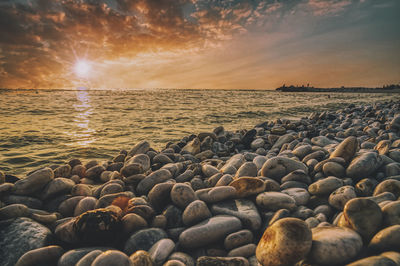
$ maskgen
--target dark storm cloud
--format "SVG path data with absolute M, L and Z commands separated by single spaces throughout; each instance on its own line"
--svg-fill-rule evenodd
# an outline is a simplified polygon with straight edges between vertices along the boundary
M 110 60 L 121 57 L 132 57 L 141 52 L 177 49 L 200 49 L 231 38 L 235 35 L 268 26 L 273 29 L 273 23 L 278 23 L 287 14 L 300 11 L 309 16 L 332 16 L 349 8 L 360 1 L 340 0 L 263 1 L 251 0 L 240 1 L 232 0 L 104 0 L 100 1 L 90 0 L 27 0 L 11 1 L 0 1 L 0 87 L 38 86 L 47 87 L 68 83 L 68 77 L 64 74 L 69 72 L 76 57 L 86 57 L 98 60 Z

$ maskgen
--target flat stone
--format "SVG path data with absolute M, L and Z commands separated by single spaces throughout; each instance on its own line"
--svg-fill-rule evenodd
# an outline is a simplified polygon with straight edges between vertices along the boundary
M 264 181 L 258 178 L 252 177 L 241 177 L 237 179 L 236 179 L 229 184 L 229 186 L 235 187 L 236 191 L 236 196 L 242 198 L 258 194 L 264 191 L 265 189 L 265 185 Z
M 10 225 L 0 228 L 0 256 L 2 265 L 9 266 L 15 265 L 19 258 L 28 251 L 48 246 L 52 238 L 52 234 L 50 230 L 46 227 L 28 218 L 16 218 Z
M 195 194 L 198 198 L 198 199 L 202 200 L 207 203 L 214 203 L 233 198 L 236 196 L 236 190 L 234 187 L 230 186 L 219 186 L 217 187 L 201 189 L 197 190 Z
M 217 215 L 198 224 L 187 229 L 180 234 L 179 238 L 179 242 L 182 247 L 188 249 L 202 247 L 207 246 L 207 245 L 223 239 L 229 234 L 233 232 L 241 229 L 242 225 L 239 219 L 235 217 L 231 216 L 223 215 Z
M 48 246 L 32 250 L 29 251 L 19 258 L 16 264 L 16 266 L 20 266 L 41 265 L 55 265 L 59 259 L 65 251 L 62 247 L 53 245 L 54 246 Z
M 164 263 L 168 257 L 173 251 L 175 247 L 175 243 L 170 239 L 161 239 L 152 246 L 149 251 L 150 256 L 152 260 L 156 265 L 160 265 Z
M 312 242 L 312 237 L 311 232 L 304 221 L 296 218 L 283 218 L 273 224 L 266 229 L 258 244 L 256 251 L 256 256 L 259 262 L 263 265 L 292 265 L 306 257 L 311 248 Z
M 253 230 L 258 230 L 261 226 L 261 218 L 256 206 L 252 201 L 244 199 L 238 199 L 234 200 L 230 200 L 213 204 L 211 207 L 211 211 L 214 215 L 218 214 L 222 214 L 234 216 L 240 219 L 244 227 Z
M 354 231 L 350 229 L 339 227 L 324 226 L 322 227 L 316 227 L 312 229 L 312 247 L 310 252 L 308 255 L 308 259 L 313 263 L 320 265 L 343 265 L 356 257 L 360 251 L 363 245 L 361 237 Z
M 256 177 L 258 172 L 257 166 L 252 162 L 245 162 L 245 163 L 241 165 L 239 169 L 237 171 L 235 175 L 236 178 L 245 176 L 252 177 Z
M 278 192 L 263 192 L 258 195 L 256 199 L 256 202 L 258 206 L 264 209 L 266 209 L 274 211 L 281 209 L 286 209 L 293 210 L 296 206 L 296 201 L 290 196 L 284 193 Z

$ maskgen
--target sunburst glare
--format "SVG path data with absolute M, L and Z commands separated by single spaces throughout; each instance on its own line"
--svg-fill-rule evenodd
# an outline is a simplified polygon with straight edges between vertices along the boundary
M 91 65 L 89 61 L 85 60 L 77 60 L 74 66 L 74 71 L 76 75 L 82 78 L 87 78 L 89 75 L 91 71 Z

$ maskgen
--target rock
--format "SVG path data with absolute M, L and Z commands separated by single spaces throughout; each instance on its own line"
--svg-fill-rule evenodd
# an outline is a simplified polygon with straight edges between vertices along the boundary
M 167 155 L 161 153 L 159 154 L 158 154 L 152 159 L 153 163 L 157 163 L 164 164 L 173 163 L 173 160 L 168 157 Z
M 133 156 L 137 154 L 144 154 L 149 151 L 150 147 L 150 144 L 146 141 L 141 141 L 135 145 L 128 153 L 128 156 Z
M 291 134 L 286 134 L 284 135 L 279 137 L 277 141 L 274 144 L 271 149 L 281 149 L 282 145 L 286 143 L 289 143 L 295 139 L 293 135 Z
M 258 170 L 256 165 L 252 162 L 247 162 L 243 164 L 242 164 L 238 170 L 237 171 L 235 177 L 242 177 L 246 176 L 251 177 L 256 177 L 257 175 Z
M 183 223 L 187 226 L 190 226 L 211 217 L 211 215 L 210 211 L 207 206 L 203 201 L 199 200 L 194 200 L 196 201 L 191 202 L 185 209 L 182 215 L 182 219 Z
M 342 180 L 338 178 L 333 176 L 329 176 L 329 177 L 322 179 L 319 180 L 313 183 L 308 187 L 308 191 L 312 194 L 321 196 L 330 194 L 331 193 L 337 189 L 343 186 L 343 182 Z
M 180 234 L 179 238 L 179 242 L 182 247 L 188 249 L 202 247 L 207 246 L 207 245 L 223 239 L 229 234 L 238 230 L 241 229 L 242 225 L 239 219 L 235 217 L 231 216 L 221 215 L 217 215 L 198 224 L 187 229 Z
M 124 177 L 128 177 L 130 176 L 144 173 L 144 170 L 142 165 L 138 163 L 131 163 L 121 168 L 121 173 Z M 146 154 L 145 156 L 147 156 Z
M 203 164 L 201 168 L 203 173 L 205 177 L 210 177 L 216 174 L 220 173 L 220 171 L 215 167 L 209 164 Z
M 320 265 L 343 265 L 356 257 L 360 251 L 363 245 L 362 239 L 355 231 L 346 228 L 326 226 L 316 227 L 312 229 L 312 247 L 308 257 L 311 262 Z
M 329 204 L 339 210 L 343 210 L 344 207 L 346 203 L 350 200 L 357 197 L 354 188 L 351 186 L 344 186 L 337 189 L 329 195 Z
M 107 183 L 109 184 L 105 184 L 105 185 L 102 189 L 100 193 L 100 197 L 102 197 L 108 194 L 111 194 L 123 192 L 124 190 L 123 186 L 117 183 Z
M 172 187 L 174 186 L 174 183 L 170 182 L 165 182 L 163 183 L 157 184 L 152 188 L 148 194 L 148 200 L 151 205 L 155 210 L 160 211 L 166 207 L 167 205 L 171 203 L 171 198 L 170 196 Z
M 377 266 L 396 266 L 397 264 L 392 260 L 386 257 L 382 256 L 373 256 L 358 260 L 347 265 L 350 266 L 362 266 L 366 265 Z
M 211 266 L 209 265 L 216 266 L 249 266 L 249 263 L 245 258 L 241 257 L 220 257 L 202 256 L 197 259 L 196 266 Z
M 298 161 L 289 158 L 277 156 L 267 160 L 264 164 L 261 170 L 261 175 L 265 177 L 271 178 L 275 180 L 280 181 L 282 177 L 283 177 L 293 171 L 298 170 L 302 170 L 307 173 L 308 169 L 306 165 Z
M 16 264 L 16 266 L 20 266 L 41 265 L 55 265 L 64 252 L 63 248 L 59 246 L 48 246 L 44 247 L 32 250 L 29 251 L 19 258 L 19 259 Z
M 231 250 L 227 255 L 229 257 L 249 257 L 254 255 L 256 250 L 256 245 L 254 244 L 248 244 Z
M 301 160 L 307 155 L 312 152 L 312 146 L 307 144 L 297 147 L 291 152 Z
M 265 183 L 261 179 L 253 177 L 241 177 L 237 179 L 236 179 L 229 184 L 229 186 L 235 187 L 236 191 L 236 196 L 242 198 L 258 194 L 264 191 L 265 189 Z
M 57 196 L 61 194 L 66 194 L 70 192 L 72 188 L 75 184 L 75 182 L 69 179 L 65 178 L 56 178 L 52 180 L 51 180 L 44 189 L 42 193 L 42 199 L 45 200 L 55 196 Z
M 310 229 L 307 226 L 304 221 L 296 218 L 283 218 L 273 224 L 266 229 L 258 244 L 256 251 L 256 256 L 259 262 L 263 265 L 291 265 L 305 258 L 311 249 L 312 241 L 312 237 Z
M 180 261 L 184 263 L 184 265 L 189 266 L 195 266 L 195 262 L 193 258 L 187 254 L 186 253 L 178 252 L 174 252 L 174 253 L 170 255 L 169 260 L 175 260 Z
M 358 141 L 356 137 L 352 136 L 351 136 L 349 137 L 348 137 L 338 145 L 337 146 L 334 151 L 330 154 L 330 158 L 340 157 L 342 158 L 348 163 L 351 161 L 355 154 L 357 150 L 358 146 Z
M 311 139 L 312 144 L 322 147 L 324 147 L 331 144 L 336 144 L 337 142 L 330 139 L 324 136 L 318 136 Z
M 300 188 L 290 188 L 288 189 L 282 190 L 281 192 L 286 194 L 292 197 L 295 201 L 297 206 L 304 205 L 306 205 L 308 202 L 310 198 L 310 194 L 309 193 L 306 189 Z
M 230 167 L 234 167 L 235 169 L 239 169 L 241 165 L 245 163 L 246 161 L 246 160 L 243 154 L 236 154 L 230 158 L 220 170 L 220 171 L 224 173 L 229 173 L 225 171 Z
M 359 179 L 364 178 L 370 176 L 381 166 L 382 160 L 378 155 L 377 153 L 373 152 L 368 152 L 360 155 L 354 158 L 346 170 L 346 175 L 354 179 Z
M 265 141 L 261 138 L 256 138 L 256 139 L 252 141 L 250 145 L 251 149 L 256 150 L 259 148 L 263 147 L 265 145 Z
M 71 194 L 74 196 L 92 196 L 92 191 L 88 185 L 82 184 L 75 184 L 71 189 Z
M 110 210 L 104 209 L 95 209 L 84 213 L 77 217 L 74 223 L 73 228 L 77 236 L 82 242 L 87 243 L 97 244 L 102 243 L 111 243 L 115 240 L 120 228 L 120 222 L 118 218 L 114 212 Z
M 381 141 L 377 143 L 378 144 L 374 147 L 375 151 L 376 149 L 380 155 L 384 155 L 388 153 L 390 149 L 391 143 L 389 140 L 381 140 Z
M 86 172 L 85 177 L 91 180 L 99 179 L 102 172 L 106 170 L 103 166 L 99 165 L 96 165 L 92 167 L 87 169 Z
M 361 180 L 355 185 L 355 190 L 357 195 L 366 197 L 367 196 L 372 196 L 373 192 L 375 188 L 378 183 L 375 179 L 369 178 L 365 178 Z
M 240 219 L 244 227 L 253 230 L 258 230 L 261 226 L 261 218 L 256 206 L 252 201 L 244 199 L 238 199 L 234 200 L 230 200 L 214 204 L 210 207 L 213 214 L 222 214 L 234 216 Z
M 400 129 L 400 115 L 396 115 L 398 116 L 395 116 L 392 120 L 389 125 L 389 128 L 394 131 L 399 131 Z
M 323 166 L 323 172 L 325 176 L 331 176 L 340 177 L 344 177 L 345 175 L 345 169 L 341 164 L 334 162 L 326 162 Z
M 15 265 L 19 258 L 28 251 L 40 248 L 47 246 L 50 242 L 53 235 L 50 230 L 44 226 L 28 218 L 16 218 L 12 223 L 7 226 L 2 226 L 0 229 L 0 252 L 1 264 L 6 266 L 10 266 Z
M 66 243 L 74 244 L 78 242 L 79 242 L 79 240 L 74 229 L 74 224 L 75 220 L 74 218 L 70 218 L 70 219 L 62 223 L 57 225 L 55 229 L 55 234 L 59 240 L 60 240 Z
M 383 218 L 383 222 L 384 226 L 391 226 L 393 225 L 400 224 L 400 200 L 396 200 L 398 201 L 391 202 L 386 205 L 382 208 Z
M 382 212 L 378 204 L 371 200 L 363 198 L 355 198 L 347 202 L 344 208 L 343 213 L 345 219 L 352 229 L 356 231 L 365 241 L 366 244 L 375 234 L 380 228 L 382 223 Z
M 130 256 L 130 260 L 132 261 L 132 266 L 153 266 L 154 264 L 148 252 L 143 250 L 138 250 Z
M 170 239 L 161 239 L 152 246 L 149 251 L 149 254 L 152 260 L 156 265 L 160 265 L 165 262 L 168 257 L 173 251 L 175 247 L 175 243 Z
M 131 266 L 131 262 L 128 256 L 124 253 L 120 251 L 116 250 L 110 250 L 104 252 L 98 256 L 96 258 L 91 265 L 94 266 L 113 266 L 111 265 L 120 266 Z
M 93 250 L 85 255 L 80 259 L 79 260 L 76 264 L 76 266 L 91 266 L 94 260 L 101 254 L 102 254 L 102 251 L 98 250 Z
M 148 193 L 156 184 L 164 182 L 169 179 L 172 178 L 171 172 L 165 169 L 161 169 L 156 171 L 155 171 L 147 176 L 142 180 L 139 183 L 137 187 L 137 192 L 141 195 L 148 194 Z
M 84 198 L 86 198 L 83 196 L 77 196 L 69 198 L 68 198 L 61 203 L 58 208 L 58 211 L 65 217 L 73 216 L 74 215 L 74 211 L 76 207 L 77 204 Z
M 39 191 L 43 188 L 54 178 L 54 174 L 52 169 L 48 168 L 43 168 L 45 169 L 38 170 L 33 173 L 29 175 L 25 178 L 17 181 L 14 185 L 14 193 L 20 195 L 31 195 Z
M 60 266 L 66 266 L 75 265 L 85 256 L 90 253 L 94 251 L 105 251 L 110 249 L 111 248 L 97 247 L 85 247 L 87 248 L 82 248 L 74 249 L 70 250 L 63 254 L 59 260 L 57 265 Z
M 89 211 L 94 209 L 97 202 L 97 199 L 93 197 L 85 197 L 79 201 L 74 210 L 74 216 L 78 216 L 85 212 Z
M 195 200 L 196 200 L 196 195 L 191 186 L 182 183 L 178 183 L 173 186 L 170 194 L 172 202 L 177 206 L 183 209 L 188 205 Z
M 201 145 L 200 139 L 196 137 L 182 148 L 182 151 L 189 153 L 193 155 L 194 155 L 198 154 L 201 150 L 200 143 Z
M 253 241 L 253 235 L 251 231 L 246 229 L 245 230 L 241 230 L 228 235 L 225 239 L 224 242 L 224 246 L 227 250 L 231 250 L 235 248 L 249 244 Z
M 290 196 L 284 193 L 278 192 L 263 192 L 258 195 L 256 199 L 256 202 L 258 206 L 264 209 L 266 209 L 274 211 L 281 209 L 286 209 L 293 210 L 296 206 L 296 201 Z
M 217 187 L 201 189 L 197 190 L 195 193 L 198 198 L 198 199 L 202 200 L 207 203 L 213 203 L 233 198 L 236 196 L 236 190 L 234 187 L 230 186 L 219 186 Z
M 161 229 L 157 228 L 150 228 L 148 229 L 144 229 L 140 230 L 132 235 L 130 237 L 126 242 L 124 248 L 124 252 L 127 254 L 131 254 L 139 250 L 148 250 L 158 241 L 164 238 L 167 238 L 167 235 L 165 231 Z
M 72 168 L 71 167 L 71 166 L 67 164 L 68 165 L 63 165 L 54 169 L 54 176 L 55 178 L 60 177 L 66 178 L 70 177 Z
M 396 263 L 396 265 L 400 265 L 400 253 L 398 252 L 388 251 L 390 252 L 385 252 L 380 255 L 390 259 Z
M 5 175 L 1 170 L 0 172 L 0 185 L 4 183 L 5 183 Z
M 375 196 L 385 192 L 390 192 L 394 194 L 396 198 L 397 197 L 400 197 L 400 182 L 399 180 L 391 179 L 387 179 L 389 180 L 385 180 L 377 185 L 374 191 L 373 195 Z
M 186 265 L 182 262 L 178 260 L 169 260 L 162 266 L 184 266 Z
M 400 225 L 395 225 L 388 227 L 381 230 L 372 238 L 368 246 L 369 250 L 374 251 L 372 252 L 392 251 L 396 251 L 400 250 Z
M 296 181 L 301 182 L 305 184 L 311 184 L 312 182 L 310 177 L 302 170 L 297 170 L 293 171 L 288 174 L 281 179 L 282 184 L 286 182 L 292 181 Z
M 10 204 L 12 205 L 8 205 L 2 208 L 0 208 L 0 220 L 13 219 L 11 218 L 25 217 L 29 216 L 31 213 L 28 207 L 22 204 Z
M 148 224 L 146 220 L 137 214 L 133 213 L 129 213 L 125 215 L 124 216 L 121 220 L 124 233 L 129 234 L 133 233 L 135 231 L 148 227 Z
M 127 166 L 131 164 L 136 164 L 140 165 L 143 172 L 145 172 L 149 170 L 151 165 L 151 161 L 149 156 L 146 154 L 139 154 L 135 155 L 127 161 L 126 160 L 125 166 Z M 138 173 L 133 173 L 129 175 L 126 176 L 129 176 Z M 122 174 L 122 170 L 121 168 L 121 172 Z

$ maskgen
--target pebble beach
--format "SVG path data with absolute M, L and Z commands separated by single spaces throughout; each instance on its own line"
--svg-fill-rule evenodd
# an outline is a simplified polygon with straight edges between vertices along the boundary
M 400 265 L 400 102 L 396 100 L 366 104 L 345 104 L 342 109 L 310 113 L 301 119 L 291 120 L 282 118 L 260 123 L 250 129 L 226 130 L 222 125 L 208 131 L 188 135 L 177 141 L 167 143 L 163 149 L 153 148 L 149 139 L 133 142 L 131 148 L 114 154 L 112 160 L 87 160 L 80 158 L 70 158 L 63 163 L 43 165 L 21 177 L 0 171 L 0 265 L 94 265 L 163 265 L 167 266 L 196 265 L 384 265 Z

